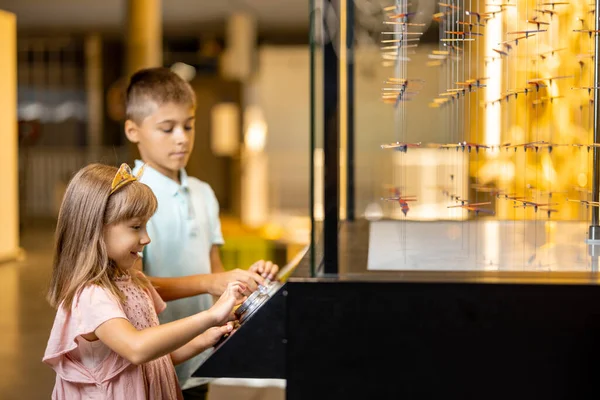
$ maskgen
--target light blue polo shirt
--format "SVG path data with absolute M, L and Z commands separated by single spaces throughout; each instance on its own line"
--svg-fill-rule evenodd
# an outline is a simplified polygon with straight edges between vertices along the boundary
M 212 246 L 224 244 L 219 217 L 219 205 L 211 186 L 193 177 L 189 177 L 183 168 L 180 172 L 181 185 L 167 177 L 146 164 L 141 181 L 152 189 L 158 201 L 158 209 L 148 222 L 148 233 L 152 242 L 145 247 L 143 255 L 144 271 L 148 276 L 163 277 L 177 277 L 211 273 L 210 252 Z M 206 294 L 182 299 L 168 302 L 167 308 L 159 317 L 161 324 L 187 317 L 212 307 L 212 295 Z M 176 367 L 178 378 L 183 389 L 204 383 L 197 378 L 190 379 L 191 375 L 210 354 L 210 349 L 203 353 Z M 143 164 L 140 160 L 136 160 L 133 173 L 137 173 Z

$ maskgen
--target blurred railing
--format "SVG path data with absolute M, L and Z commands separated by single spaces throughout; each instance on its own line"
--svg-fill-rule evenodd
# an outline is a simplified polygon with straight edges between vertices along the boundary
M 111 165 L 117 165 L 128 160 L 130 156 L 127 147 L 114 147 L 91 150 L 79 147 L 20 148 L 19 161 L 19 176 L 20 204 L 23 216 L 28 217 L 56 217 L 58 212 L 66 185 L 75 172 L 89 163 L 98 162 Z
M 94 151 L 79 147 L 26 147 L 20 149 L 19 167 L 20 203 L 23 217 L 30 219 L 52 219 L 57 217 L 64 192 L 71 177 L 81 168 L 89 163 L 98 162 L 115 166 L 130 159 L 129 148 L 125 146 L 100 148 Z M 304 243 L 288 243 L 282 238 L 275 240 L 266 237 L 257 230 L 245 231 L 238 219 L 221 215 L 226 244 L 220 250 L 225 269 L 246 268 L 259 259 L 271 260 L 282 266 L 293 257 Z M 301 172 L 301 162 L 295 160 L 294 167 L 274 173 L 276 180 L 287 184 L 279 187 L 284 190 L 285 196 L 277 196 L 275 202 L 279 205 L 284 204 L 294 209 L 305 207 L 303 201 L 307 202 L 306 195 L 297 188 L 299 180 L 306 179 Z M 294 195 L 304 200 L 294 199 Z

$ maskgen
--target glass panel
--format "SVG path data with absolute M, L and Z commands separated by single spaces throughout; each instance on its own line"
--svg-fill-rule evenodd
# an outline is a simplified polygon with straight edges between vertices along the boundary
M 570 252 L 554 250 L 560 244 L 555 242 L 557 230 L 568 232 L 567 226 L 556 221 L 587 220 L 596 203 L 591 203 L 592 151 L 596 145 L 592 140 L 594 103 L 589 97 L 593 92 L 593 36 L 589 33 L 590 19 L 580 19 L 565 7 L 556 13 L 542 10 L 534 20 L 528 13 L 537 7 L 535 1 L 525 0 L 509 5 L 501 1 L 449 2 L 378 2 L 358 0 L 356 4 L 355 63 L 356 215 L 372 220 L 389 219 L 409 222 L 388 225 L 394 228 L 381 236 L 397 247 L 413 251 L 398 251 L 411 267 L 424 268 L 430 246 L 442 237 L 429 266 L 434 269 L 445 259 L 444 266 L 468 264 L 463 258 L 483 269 L 556 267 L 559 256 Z M 579 224 L 579 244 L 572 243 L 579 258 L 565 264 L 587 266 L 584 224 Z M 420 221 L 461 221 L 455 224 L 424 224 Z M 442 248 L 451 243 L 451 252 L 444 258 Z M 499 254 L 506 250 L 510 255 L 500 261 Z M 580 12 L 589 12 L 593 6 L 587 5 Z M 384 259 L 390 253 L 378 251 Z M 541 262 L 540 248 L 546 256 Z M 570 37 L 560 32 L 575 32 Z
M 323 28 L 323 0 L 310 0 L 310 37 L 309 41 L 310 49 L 310 132 L 311 136 L 310 153 L 311 221 L 311 276 L 315 276 L 322 262 L 323 253 L 322 224 L 324 216 L 323 201 L 324 186 L 323 151 L 324 122 L 323 117 L 323 89 L 324 85 L 322 40 Z

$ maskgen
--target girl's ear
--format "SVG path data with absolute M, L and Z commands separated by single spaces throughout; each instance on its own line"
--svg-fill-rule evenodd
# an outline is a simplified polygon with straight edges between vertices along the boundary
M 125 121 L 125 125 L 124 128 L 126 136 L 131 143 L 137 144 L 139 141 L 139 128 L 137 124 L 133 121 L 129 119 Z

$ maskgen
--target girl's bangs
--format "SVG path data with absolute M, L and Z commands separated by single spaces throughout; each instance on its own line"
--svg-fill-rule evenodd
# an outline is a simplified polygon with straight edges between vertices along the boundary
M 135 218 L 148 219 L 154 214 L 157 208 L 157 200 L 151 189 L 146 185 L 137 181 L 128 184 L 109 197 L 109 203 L 107 209 L 107 213 L 106 224 L 115 223 Z

